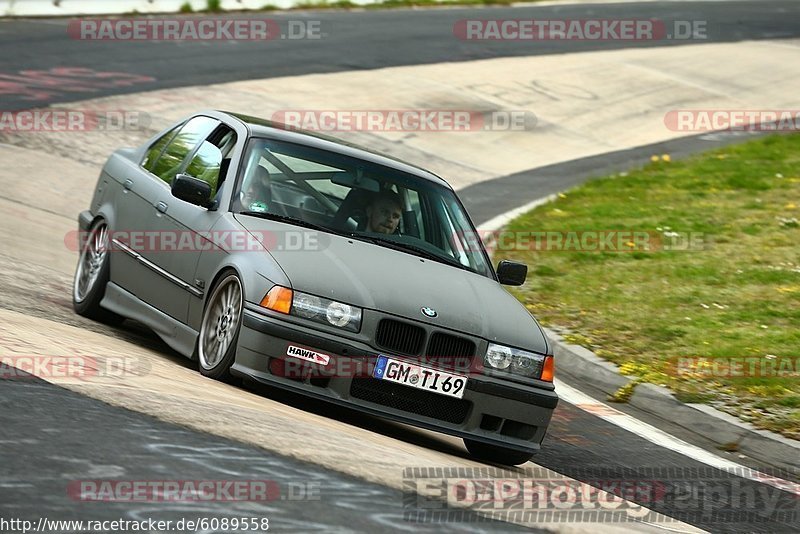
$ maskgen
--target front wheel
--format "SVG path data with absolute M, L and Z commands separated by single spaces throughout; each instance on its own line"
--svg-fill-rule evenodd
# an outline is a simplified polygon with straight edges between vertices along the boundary
M 529 461 L 533 457 L 533 453 L 528 453 L 489 444 L 465 438 L 464 443 L 469 453 L 478 459 L 486 462 L 512 466 L 519 466 Z
M 104 296 L 110 274 L 109 255 L 109 240 L 108 227 L 105 221 L 99 220 L 90 230 L 86 241 L 81 249 L 73 283 L 73 307 L 76 313 L 85 317 L 111 324 L 119 323 L 125 318 L 104 308 L 99 305 Z
M 197 347 L 197 353 L 200 373 L 205 376 L 219 380 L 230 380 L 230 368 L 234 360 L 240 327 L 242 322 L 243 298 L 242 284 L 235 272 L 223 276 L 214 289 L 206 304 L 203 314 Z

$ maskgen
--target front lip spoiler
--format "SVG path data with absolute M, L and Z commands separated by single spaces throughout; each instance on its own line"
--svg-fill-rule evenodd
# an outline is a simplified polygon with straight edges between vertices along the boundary
M 527 447 L 523 447 L 515 443 L 511 443 L 501 440 L 493 439 L 448 427 L 444 427 L 421 420 L 389 412 L 360 403 L 321 394 L 315 391 L 290 384 L 266 379 L 243 371 L 234 364 L 231 368 L 231 373 L 238 376 L 247 377 L 265 385 L 280 388 L 295 393 L 331 403 L 376 417 L 391 420 L 416 427 L 465 439 L 469 439 L 528 453 L 536 453 L 542 448 L 540 443 L 532 443 Z
M 335 354 L 340 355 L 346 352 L 348 358 L 373 358 L 380 352 L 377 350 L 364 350 L 344 341 L 340 342 L 321 337 L 303 332 L 279 323 L 273 318 L 259 314 L 249 309 L 245 309 L 243 326 L 267 335 L 295 342 L 317 348 Z M 476 392 L 534 405 L 549 409 L 555 409 L 559 399 L 555 391 L 532 387 L 521 386 L 514 383 L 501 383 L 497 381 L 482 380 L 480 376 L 470 376 L 467 389 Z

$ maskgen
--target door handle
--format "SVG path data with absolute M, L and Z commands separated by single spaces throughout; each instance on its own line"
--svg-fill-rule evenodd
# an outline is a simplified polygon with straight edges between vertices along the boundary
M 155 206 L 157 210 L 161 213 L 166 213 L 168 208 L 168 206 L 165 202 L 161 201 L 159 201 Z
M 130 179 L 126 179 L 123 185 L 123 186 L 125 190 L 131 190 L 133 185 L 133 181 Z

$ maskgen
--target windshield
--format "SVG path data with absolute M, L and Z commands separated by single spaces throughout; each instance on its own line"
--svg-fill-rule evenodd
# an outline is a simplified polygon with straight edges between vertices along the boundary
M 253 139 L 249 146 L 245 162 L 245 171 L 236 193 L 234 209 L 240 213 L 298 223 L 333 233 L 344 234 L 376 244 L 463 268 L 490 277 L 492 272 L 483 248 L 471 223 L 453 191 L 446 187 L 401 171 L 359 159 L 306 146 L 267 139 Z

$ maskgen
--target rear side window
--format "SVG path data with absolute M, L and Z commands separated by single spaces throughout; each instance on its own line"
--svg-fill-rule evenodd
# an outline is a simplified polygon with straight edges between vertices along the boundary
M 170 140 L 158 158 L 149 170 L 170 185 L 175 176 L 180 170 L 182 163 L 198 144 L 202 140 L 206 138 L 220 121 L 207 117 L 195 117 L 186 123 L 180 130 L 176 136 Z

